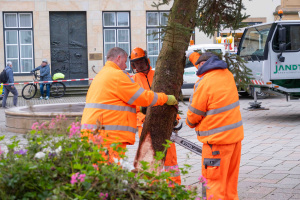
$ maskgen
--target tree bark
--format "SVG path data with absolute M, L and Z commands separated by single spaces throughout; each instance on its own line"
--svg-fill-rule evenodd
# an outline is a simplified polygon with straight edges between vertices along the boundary
M 174 95 L 178 99 L 183 81 L 183 76 L 185 61 L 185 51 L 187 50 L 192 32 L 195 27 L 196 15 L 196 10 L 198 7 L 198 0 L 174 0 L 168 19 L 168 25 L 166 28 L 164 42 L 157 61 L 156 66 L 155 74 L 152 87 L 155 92 L 163 92 L 169 95 Z M 171 106 L 163 105 L 165 106 L 160 106 L 148 108 L 146 118 L 144 124 L 134 165 L 138 170 L 140 167 L 140 161 L 145 161 L 149 162 L 152 170 L 155 162 L 154 156 L 156 151 L 164 151 L 165 147 L 161 144 L 166 144 L 166 140 L 170 138 L 178 110 L 175 106 Z M 161 166 L 163 166 L 164 160 L 160 161 Z

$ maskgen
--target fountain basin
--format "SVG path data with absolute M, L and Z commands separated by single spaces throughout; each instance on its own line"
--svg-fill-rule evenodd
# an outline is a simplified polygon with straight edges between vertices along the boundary
M 36 122 L 40 123 L 46 121 L 50 121 L 58 115 L 65 115 L 67 119 L 65 123 L 69 125 L 77 119 L 81 120 L 82 115 L 85 104 L 83 101 L 79 103 L 70 103 L 52 104 L 48 104 L 28 106 L 11 108 L 5 111 L 6 119 L 6 130 L 9 132 L 20 133 L 24 134 L 31 130 L 32 124 Z

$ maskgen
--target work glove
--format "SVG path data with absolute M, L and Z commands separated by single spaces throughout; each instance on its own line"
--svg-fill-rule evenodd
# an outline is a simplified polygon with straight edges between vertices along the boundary
M 188 50 L 186 51 L 185 52 L 186 58 L 190 58 L 188 57 L 193 53 L 195 52 L 192 50 Z
M 168 105 L 177 105 L 178 103 L 174 95 L 167 95 L 168 97 L 168 99 L 166 103 Z

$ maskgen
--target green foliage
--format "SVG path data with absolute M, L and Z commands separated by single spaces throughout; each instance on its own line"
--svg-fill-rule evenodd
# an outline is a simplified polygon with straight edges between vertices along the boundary
M 242 14 L 242 10 L 246 9 L 242 3 L 242 0 L 221 0 L 223 1 L 215 0 L 199 0 L 199 8 L 197 11 L 197 19 L 196 26 L 202 31 L 209 36 L 213 36 L 218 29 L 219 29 L 221 25 L 225 28 L 230 28 L 236 30 L 240 28 L 246 26 L 241 22 L 249 17 L 250 15 Z
M 146 162 L 142 162 L 142 169 L 136 173 L 130 172 L 126 168 L 116 164 L 107 164 L 106 159 L 102 155 L 106 150 L 102 145 L 98 146 L 91 142 L 85 137 L 81 138 L 80 136 L 73 133 L 69 135 L 62 134 L 65 130 L 51 134 L 51 130 L 47 129 L 46 133 L 38 128 L 25 136 L 29 144 L 25 147 L 20 146 L 18 140 L 14 137 L 9 145 L 6 153 L 0 153 L 0 199 L 11 200 L 20 199 L 24 200 L 35 199 L 59 200 L 70 199 L 76 199 L 80 200 L 87 199 L 172 199 L 195 199 L 197 195 L 197 188 L 187 189 L 183 186 L 175 184 L 170 185 L 169 176 L 176 171 L 172 171 L 157 173 L 160 166 L 156 165 L 156 170 L 149 171 L 150 165 Z M 120 148 L 118 144 L 114 144 L 110 146 L 122 156 L 124 150 Z M 80 125 L 73 123 L 72 127 L 67 128 L 70 131 L 77 131 Z M 165 152 L 157 152 L 156 157 L 157 160 L 163 159 Z M 181 170 L 183 174 L 187 173 L 188 165 Z M 171 143 L 167 140 L 166 148 Z
M 234 76 L 235 81 L 238 87 L 239 92 L 242 88 L 245 91 L 249 90 L 248 85 L 251 84 L 251 78 L 249 78 L 253 75 L 251 73 L 252 71 L 245 65 L 246 61 L 239 56 L 235 54 L 232 54 L 226 53 L 224 57 L 225 57 L 225 61 L 229 67 L 227 68 L 231 71 Z
M 245 91 L 246 91 L 250 88 L 248 88 L 249 84 L 251 84 L 251 78 L 249 78 L 253 75 L 251 74 L 252 70 L 248 68 L 248 67 L 244 64 L 248 62 L 246 61 L 236 54 L 233 54 L 227 53 L 224 55 L 224 59 L 227 64 L 228 68 L 234 76 L 234 79 L 238 87 L 239 92 L 241 89 Z M 222 53 L 217 53 L 213 51 L 210 51 L 213 53 L 218 56 L 221 61 L 223 58 L 223 57 Z M 196 51 L 200 54 L 202 54 L 202 52 L 200 51 Z
M 195 18 L 196 22 L 195 26 L 199 28 L 202 31 L 209 36 L 214 36 L 215 32 L 219 30 L 222 25 L 224 29 L 225 28 L 232 28 L 230 29 L 235 30 L 244 27 L 248 24 L 241 22 L 246 19 L 250 16 L 242 13 L 245 8 L 241 0 L 198 0 L 198 8 L 195 14 Z M 168 31 L 172 30 L 177 33 L 187 34 L 191 34 L 195 27 L 189 28 L 183 26 L 179 23 L 170 23 L 162 30 L 162 31 L 165 36 Z M 157 2 L 153 2 L 152 6 L 158 9 L 163 5 L 169 5 L 170 0 L 158 0 Z M 176 9 L 180 11 L 180 8 Z

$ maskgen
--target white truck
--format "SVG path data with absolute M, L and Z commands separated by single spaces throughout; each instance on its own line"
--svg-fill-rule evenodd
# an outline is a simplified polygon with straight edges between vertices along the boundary
M 197 70 L 195 66 L 188 60 L 190 59 L 186 59 L 186 63 L 184 71 L 183 80 L 182 90 L 181 91 L 184 98 L 188 98 L 192 94 L 194 90 L 194 86 L 197 80 L 199 79 L 196 74 Z M 192 45 L 188 47 L 188 51 L 192 50 L 195 51 L 201 51 L 202 53 L 209 52 L 215 52 L 219 54 L 222 53 L 224 56 L 225 54 L 225 48 L 224 44 L 200 44 L 196 45 Z
M 247 61 L 246 66 L 252 70 L 252 84 L 250 86 L 252 95 L 258 93 L 268 94 L 269 93 L 280 93 L 286 95 L 288 101 L 300 98 L 300 20 L 291 20 L 287 21 L 276 21 L 272 23 L 267 23 L 256 25 L 246 28 L 241 39 L 237 54 Z

